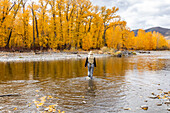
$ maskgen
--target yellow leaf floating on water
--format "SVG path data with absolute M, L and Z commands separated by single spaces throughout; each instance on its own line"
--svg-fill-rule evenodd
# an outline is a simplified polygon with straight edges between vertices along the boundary
M 56 109 L 53 109 L 52 112 L 56 112 Z
M 58 113 L 65 113 L 65 111 L 60 112 L 62 111 L 60 110 L 58 110 Z
M 39 90 L 34 90 L 37 92 L 39 92 Z
M 41 97 L 40 100 L 45 100 L 47 96 L 43 96 L 45 97 Z
M 33 102 L 36 104 L 40 102 L 35 100 Z
M 28 105 L 30 108 L 31 104 L 31 103 L 29 103 Z
M 157 94 L 158 99 L 160 99 L 162 98 L 158 95 Z
M 14 110 L 17 110 L 17 108 L 14 108 Z
M 46 100 L 45 100 L 47 96 L 43 96 L 45 97 L 38 98 L 40 99 L 43 104 Z
M 142 109 L 147 110 L 149 108 L 144 108 Z
M 53 98 L 52 96 L 48 96 L 47 100 L 48 99 Z
M 37 104 L 37 106 L 43 106 L 44 104 L 45 103 L 41 103 Z

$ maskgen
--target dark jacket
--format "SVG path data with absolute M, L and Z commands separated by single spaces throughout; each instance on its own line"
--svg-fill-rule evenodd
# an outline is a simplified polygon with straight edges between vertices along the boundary
M 89 62 L 88 61 L 88 57 L 86 58 L 85 67 L 86 67 Z M 94 63 L 93 63 L 96 68 L 96 61 L 94 57 Z

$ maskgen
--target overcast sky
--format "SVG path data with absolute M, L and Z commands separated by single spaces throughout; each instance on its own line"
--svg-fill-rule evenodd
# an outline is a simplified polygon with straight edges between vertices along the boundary
M 127 26 L 131 28 L 132 30 L 135 29 L 146 29 L 152 27 L 157 27 L 157 26 L 161 27 L 170 28 L 170 0 L 91 0 L 94 5 L 104 6 L 104 5 L 109 8 L 113 7 L 114 6 L 119 7 L 119 10 L 117 14 L 121 16 L 122 20 L 124 20 L 127 22 Z

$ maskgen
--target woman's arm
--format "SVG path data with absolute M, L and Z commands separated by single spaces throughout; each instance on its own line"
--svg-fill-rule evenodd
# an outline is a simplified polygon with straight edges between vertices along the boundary
M 88 61 L 88 57 L 86 59 L 85 66 L 86 68 Z
M 96 68 L 96 61 L 94 57 L 94 65 Z

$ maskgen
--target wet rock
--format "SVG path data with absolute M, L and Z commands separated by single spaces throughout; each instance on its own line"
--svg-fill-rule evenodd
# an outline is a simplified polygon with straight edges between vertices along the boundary
M 71 54 L 78 54 L 78 52 L 76 50 L 75 52 L 71 52 Z
M 131 52 L 132 55 L 137 55 L 136 52 Z
M 122 57 L 122 55 L 120 54 L 118 54 L 117 57 Z
M 139 53 L 144 54 L 150 54 L 150 51 L 139 51 Z
M 88 103 L 86 101 L 82 101 L 83 105 L 84 104 Z
M 150 94 L 155 95 L 153 92 Z
M 162 103 L 157 103 L 157 106 L 162 106 Z
M 148 102 L 146 99 L 144 102 Z
M 170 101 L 165 101 L 164 104 L 170 104 Z
M 114 56 L 118 57 L 122 57 L 122 51 L 118 51 L 114 53 Z
M 131 110 L 131 108 L 122 108 L 125 110 Z
M 164 92 L 164 94 L 168 94 L 168 92 Z
M 81 57 L 81 55 L 77 54 L 77 57 Z
M 101 51 L 99 51 L 98 54 L 103 54 L 103 52 Z
M 48 111 L 49 109 L 49 107 L 48 107 L 44 109 L 44 111 Z
M 141 105 L 143 106 L 139 106 L 144 110 L 147 110 L 148 108 L 148 106 L 146 105 Z
M 106 53 L 110 55 L 112 53 L 110 52 Z
M 148 98 L 154 99 L 157 99 L 158 97 L 153 95 Z
M 161 90 L 162 92 L 162 89 L 158 89 L 156 90 Z

